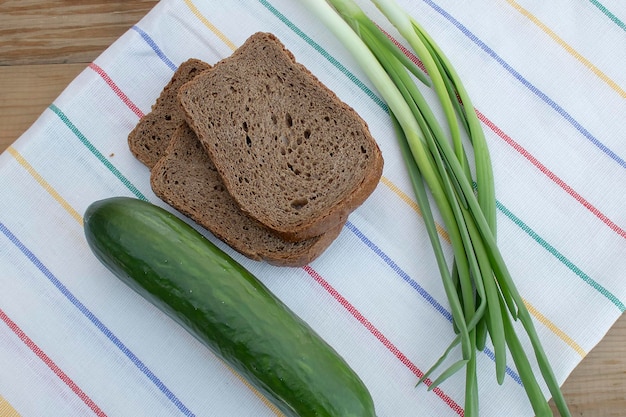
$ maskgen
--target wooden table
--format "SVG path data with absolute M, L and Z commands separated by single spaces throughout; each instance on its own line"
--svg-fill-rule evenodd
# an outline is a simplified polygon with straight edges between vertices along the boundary
M 4 150 L 25 131 L 59 94 L 69 82 L 115 40 L 146 14 L 158 2 L 153 0 L 123 0 L 119 1 L 97 0 L 46 0 L 0 0 L 0 153 Z M 626 415 L 626 316 L 622 316 L 596 348 L 591 351 L 564 384 L 563 389 L 573 416 L 596 417 L 620 417 Z

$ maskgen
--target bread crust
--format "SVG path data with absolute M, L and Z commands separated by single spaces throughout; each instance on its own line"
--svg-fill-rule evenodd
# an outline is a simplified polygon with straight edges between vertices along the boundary
M 128 147 L 137 159 L 149 168 L 155 165 L 164 154 L 168 146 L 172 135 L 184 117 L 177 95 L 180 86 L 192 79 L 203 71 L 210 69 L 211 65 L 195 58 L 191 58 L 182 63 L 177 69 L 168 83 L 164 88 L 151 108 L 151 111 L 143 116 L 135 127 L 128 135 Z
M 195 132 L 213 161 L 224 184 L 242 211 L 286 240 L 297 241 L 320 235 L 345 223 L 350 213 L 363 203 L 376 187 L 382 174 L 383 164 L 382 154 L 365 121 L 349 106 L 343 102 L 305 67 L 295 61 L 293 54 L 272 34 L 259 32 L 253 35 L 229 57 L 217 63 L 212 70 L 204 73 L 183 85 L 179 91 L 179 99 L 187 121 Z
M 309 263 L 321 255 L 336 238 L 342 229 L 342 224 L 318 236 L 299 242 L 287 242 L 240 211 L 233 199 L 224 187 L 212 161 L 204 151 L 194 132 L 186 123 L 182 122 L 173 135 L 165 154 L 154 166 L 151 171 L 150 183 L 155 194 L 169 205 L 194 221 L 238 252 L 253 260 L 264 261 L 277 266 L 300 267 Z
M 213 66 L 193 58 L 181 64 L 152 107 L 128 136 L 128 145 L 135 157 L 151 169 L 150 182 L 154 193 L 166 203 L 207 230 L 236 251 L 249 258 L 279 266 L 301 267 L 318 258 L 339 235 L 350 213 L 365 201 L 377 185 L 382 174 L 383 162 L 381 153 L 366 124 L 354 110 L 342 101 L 296 60 L 274 35 L 260 32 L 252 36 L 232 55 Z M 241 141 L 229 149 L 240 154 L 234 163 L 229 152 L 221 153 L 215 150 L 232 141 L 233 136 Z M 244 198 L 252 188 L 254 200 L 262 200 L 263 211 Z M 237 117 L 242 110 L 256 112 L 260 117 Z M 233 97 L 228 90 L 250 88 L 242 95 Z M 263 72 L 278 84 L 263 81 Z M 287 216 L 274 215 L 285 211 Z M 245 154 L 253 156 L 244 161 Z M 272 199 L 279 194 L 283 199 Z

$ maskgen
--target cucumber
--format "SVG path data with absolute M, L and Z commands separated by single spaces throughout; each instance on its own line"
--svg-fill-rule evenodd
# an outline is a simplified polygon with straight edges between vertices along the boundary
M 92 203 L 84 214 L 84 228 L 86 239 L 95 256 L 116 276 L 182 326 L 234 369 L 287 416 L 375 417 L 374 404 L 366 386 L 340 355 L 247 270 L 182 220 L 163 209 L 150 203 L 129 197 L 113 197 Z

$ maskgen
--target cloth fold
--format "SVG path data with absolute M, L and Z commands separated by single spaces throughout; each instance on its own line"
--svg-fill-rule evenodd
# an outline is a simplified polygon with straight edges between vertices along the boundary
M 113 195 L 134 196 L 168 208 L 150 190 L 148 169 L 131 155 L 125 138 L 151 106 L 180 63 L 193 56 L 212 64 L 228 56 L 255 31 L 273 32 L 299 61 L 366 120 L 386 159 L 383 178 L 372 196 L 352 214 L 338 238 L 320 258 L 303 268 L 281 268 L 245 259 L 202 230 L 204 234 L 249 269 L 346 359 L 370 389 L 379 417 L 463 415 L 464 375 L 456 375 L 431 392 L 415 384 L 454 338 L 449 307 L 384 102 L 347 51 L 299 1 L 276 0 L 266 1 L 161 0 L 156 7 L 108 48 L 74 80 L 27 131 L 0 158 L 0 411 L 13 410 L 23 416 L 272 416 L 281 414 L 219 359 L 177 325 L 111 275 L 91 254 L 83 236 L 82 214 L 90 202 Z M 495 176 L 499 246 L 532 316 L 559 381 L 563 381 L 623 313 L 626 296 L 626 143 L 623 139 L 626 90 L 626 12 L 615 3 L 506 1 L 467 2 L 402 0 L 398 2 L 422 24 L 454 64 L 473 101 L 491 152 Z M 513 361 L 509 360 L 504 385 L 497 385 L 491 342 L 477 357 L 481 416 L 533 416 Z M 393 37 L 401 38 L 368 1 L 358 3 Z

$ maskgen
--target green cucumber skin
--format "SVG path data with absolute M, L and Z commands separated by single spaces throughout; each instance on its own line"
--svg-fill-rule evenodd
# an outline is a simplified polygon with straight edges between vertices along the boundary
M 92 203 L 84 213 L 85 238 L 96 257 L 120 279 L 182 326 L 238 372 L 287 416 L 302 417 L 375 417 L 374 403 L 363 382 L 337 353 L 303 321 L 299 318 L 248 271 L 186 223 L 165 210 L 150 203 L 129 197 L 114 197 Z

